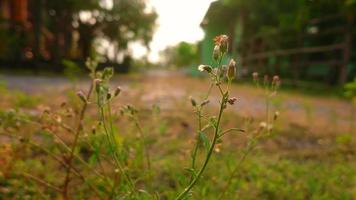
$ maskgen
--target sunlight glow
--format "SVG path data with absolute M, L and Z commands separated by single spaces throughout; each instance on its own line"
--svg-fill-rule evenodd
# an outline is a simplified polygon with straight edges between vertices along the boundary
M 204 33 L 200 27 L 200 24 L 210 4 L 213 0 L 151 0 L 147 3 L 155 9 L 158 14 L 157 26 L 156 31 L 150 44 L 151 51 L 148 57 L 150 61 L 155 62 L 160 60 L 159 56 L 159 52 L 169 46 L 177 44 L 182 41 L 191 42 L 196 42 L 200 40 L 204 37 Z M 136 58 L 143 56 L 146 52 L 145 48 L 139 48 L 140 45 L 134 43 L 131 47 Z

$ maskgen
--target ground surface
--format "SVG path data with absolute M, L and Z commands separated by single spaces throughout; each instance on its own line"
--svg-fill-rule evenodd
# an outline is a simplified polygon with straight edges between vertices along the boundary
M 273 102 L 275 109 L 279 111 L 285 120 L 293 124 L 309 127 L 316 131 L 333 128 L 337 132 L 349 132 L 352 121 L 352 106 L 349 102 L 333 97 L 317 97 L 287 92 L 283 92 L 283 84 L 281 89 Z M 203 78 L 193 78 L 177 73 L 171 72 L 160 71 L 146 74 L 145 76 L 136 75 L 128 77 L 116 77 L 112 82 L 113 87 L 117 85 L 123 87 L 125 94 L 137 101 L 148 105 L 159 104 L 160 106 L 172 109 L 172 102 L 187 100 L 189 96 L 201 97 L 207 90 L 209 86 L 208 80 Z M 30 94 L 39 95 L 47 94 L 51 95 L 59 95 L 69 88 L 73 88 L 73 84 L 64 77 L 45 77 L 23 76 L 0 76 L 0 80 L 3 80 L 11 89 L 20 90 Z M 233 110 L 244 116 L 252 116 L 256 117 L 265 111 L 265 103 L 264 92 L 251 85 L 242 85 L 237 82 L 232 88 L 232 94 L 238 98 L 238 103 L 234 106 Z M 77 89 L 81 89 L 85 90 L 88 80 L 76 80 Z M 217 102 L 217 93 L 213 93 L 211 100 Z M 133 100 L 128 98 L 124 98 L 125 102 Z
M 247 130 L 246 134 L 231 134 L 223 138 L 222 144 L 218 145 L 202 179 L 193 190 L 192 199 L 216 200 L 220 196 L 233 169 L 238 166 L 238 171 L 227 191 L 226 200 L 244 199 L 331 199 L 353 200 L 356 195 L 356 159 L 355 122 L 352 118 L 352 105 L 346 101 L 332 97 L 318 97 L 283 91 L 283 79 L 282 88 L 271 101 L 271 117 L 275 111 L 279 111 L 280 115 L 274 126 L 270 136 L 258 143 L 256 147 L 242 164 L 238 164 L 244 153 L 250 137 L 254 132 L 248 130 L 258 128 L 260 123 L 266 120 L 266 106 L 264 90 L 237 82 L 231 88 L 231 95 L 238 98 L 237 103 L 227 108 L 222 123 L 224 129 L 235 127 Z M 114 126 L 117 139 L 122 146 L 120 150 L 123 154 L 127 171 L 137 177 L 137 188 L 150 193 L 157 193 L 161 200 L 172 199 L 184 188 L 189 178 L 186 169 L 191 163 L 190 158 L 197 128 L 196 117 L 189 100 L 190 95 L 199 102 L 205 96 L 209 86 L 209 80 L 205 78 L 194 78 L 177 73 L 159 71 L 133 75 L 115 76 L 111 83 L 112 88 L 122 86 L 122 92 L 113 103 Z M 76 118 L 67 114 L 74 109 L 74 116 L 81 102 L 75 92 L 80 90 L 87 91 L 90 80 L 82 78 L 74 82 L 62 77 L 0 76 L 0 134 L 6 134 L 0 137 L 0 198 L 11 199 L 55 199 L 59 197 L 57 192 L 40 184 L 28 177 L 28 174 L 41 178 L 58 187 L 62 186 L 64 177 L 63 166 L 37 148 L 45 148 L 64 159 L 65 152 L 58 139 L 68 145 L 73 143 L 73 134 L 59 125 L 75 126 Z M 95 154 L 93 149 L 86 146 L 101 143 L 103 134 L 91 132 L 92 128 L 97 126 L 98 112 L 93 104 L 89 106 L 85 121 L 83 134 L 79 137 L 80 145 L 77 155 L 90 161 Z M 140 140 L 137 140 L 139 134 L 131 120 L 120 115 L 120 109 L 127 104 L 135 105 L 140 111 L 139 119 L 142 124 L 151 158 L 151 169 L 147 170 Z M 97 199 L 92 190 L 78 178 L 72 181 L 70 193 L 73 198 L 82 199 Z M 76 160 L 75 165 L 104 196 L 108 194 L 98 176 L 87 169 L 86 166 Z M 212 90 L 206 112 L 216 115 L 219 94 L 217 90 Z M 95 169 L 114 178 L 117 173 L 108 161 L 102 170 L 93 160 Z M 13 140 L 8 135 L 25 137 L 37 145 L 36 147 Z M 201 145 L 196 163 L 201 164 L 204 157 L 205 148 Z M 125 191 L 124 181 L 118 188 L 118 195 Z M 105 146 L 98 149 L 98 153 L 109 154 Z M 25 123 L 16 119 L 31 119 L 35 123 Z M 211 132 L 206 131 L 206 136 L 211 139 Z M 160 111 L 155 110 L 153 105 L 159 105 Z M 140 199 L 153 199 L 144 195 Z M 60 135 L 52 135 L 48 130 Z M 54 118 L 47 119 L 48 115 Z

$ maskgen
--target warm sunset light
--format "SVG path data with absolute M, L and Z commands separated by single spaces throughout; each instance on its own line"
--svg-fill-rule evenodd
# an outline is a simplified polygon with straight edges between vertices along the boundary
M 70 0 L 0 0 L 0 199 L 117 200 L 335 200 L 353 200 L 356 196 L 356 0 Z

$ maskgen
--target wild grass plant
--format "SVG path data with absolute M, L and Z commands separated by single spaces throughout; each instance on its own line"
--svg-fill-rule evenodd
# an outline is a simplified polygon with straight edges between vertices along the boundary
M 0 199 L 90 199 L 197 199 L 285 199 L 292 191 L 299 191 L 296 199 L 311 198 L 322 194 L 326 197 L 336 197 L 332 194 L 342 194 L 347 199 L 353 191 L 343 194 L 341 187 L 352 188 L 352 183 L 346 178 L 340 187 L 328 187 L 331 193 L 325 193 L 323 186 L 317 179 L 321 179 L 334 184 L 339 174 L 354 173 L 347 170 L 348 165 L 338 165 L 330 171 L 331 177 L 325 178 L 322 174 L 330 169 L 326 166 L 308 162 L 304 165 L 299 165 L 297 161 L 286 160 L 280 161 L 274 157 L 257 154 L 255 150 L 258 144 L 270 137 L 274 137 L 275 124 L 280 115 L 272 105 L 280 83 L 279 76 L 268 77 L 267 75 L 261 78 L 257 73 L 253 73 L 252 78 L 256 86 L 263 90 L 265 106 L 262 121 L 257 122 L 250 119 L 241 119 L 227 112 L 239 103 L 239 98 L 231 90 L 237 71 L 236 61 L 232 60 L 226 65 L 221 61 L 228 51 L 228 36 L 222 35 L 215 38 L 215 45 L 213 54 L 214 66 L 201 65 L 197 68 L 209 77 L 210 82 L 205 93 L 201 98 L 190 97 L 191 108 L 181 108 L 189 111 L 193 107 L 195 125 L 193 129 L 189 129 L 189 125 L 182 125 L 194 141 L 190 143 L 181 137 L 167 140 L 170 127 L 176 125 L 177 118 L 162 117 L 160 109 L 156 104 L 148 111 L 138 106 L 118 103 L 125 98 L 125 90 L 120 87 L 112 87 L 110 81 L 114 74 L 112 68 L 98 69 L 95 60 L 88 60 L 87 65 L 90 72 L 90 83 L 88 88 L 77 92 L 76 97 L 55 108 L 42 106 L 38 114 L 31 114 L 15 109 L 0 112 L 0 132 L 2 140 L 0 166 Z M 232 149 L 231 153 L 224 153 L 224 145 L 232 138 L 244 141 L 242 147 Z M 311 168 L 317 168 L 320 173 L 315 178 L 308 173 Z M 211 94 L 217 90 L 218 100 Z M 227 120 L 239 122 L 225 125 Z M 301 176 L 307 181 L 307 185 L 297 176 Z

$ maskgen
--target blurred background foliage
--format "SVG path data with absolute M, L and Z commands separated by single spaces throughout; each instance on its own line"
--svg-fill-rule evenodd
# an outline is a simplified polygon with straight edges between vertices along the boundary
M 278 74 L 291 81 L 293 85 L 300 85 L 301 81 L 312 81 L 332 85 L 342 85 L 353 78 L 356 74 L 356 59 L 355 40 L 356 32 L 355 25 L 356 5 L 354 0 L 304 0 L 288 1 L 276 0 L 272 1 L 266 0 L 253 0 L 249 1 L 237 0 L 220 0 L 212 3 L 201 24 L 206 36 L 199 45 L 201 61 L 208 64 L 211 59 L 210 53 L 214 45 L 210 38 L 223 33 L 230 36 L 230 55 L 238 60 L 241 67 L 241 76 L 249 76 L 254 70 L 261 73 Z
M 104 62 L 118 63 L 122 63 L 126 58 L 131 56 L 129 45 L 132 41 L 141 43 L 147 47 L 153 35 L 157 15 L 155 11 L 148 8 L 145 0 L 114 0 L 110 3 L 104 3 L 108 1 L 94 0 L 65 0 L 61 1 L 55 0 L 32 0 L 18 1 L 0 0 L 0 7 L 0 40 L 5 42 L 0 43 L 0 58 L 1 63 L 7 63 L 7 67 L 13 67 L 21 61 L 26 62 L 34 62 L 35 67 L 43 63 L 59 64 L 61 69 L 64 67 L 61 64 L 63 59 L 79 61 L 83 61 L 88 57 L 101 57 Z
M 171 46 L 167 48 L 162 52 L 161 52 L 163 60 L 163 65 L 166 66 L 172 66 L 177 68 L 182 67 L 188 67 L 199 62 L 199 58 L 198 47 L 199 46 L 185 42 L 182 42 L 174 46 Z M 196 65 L 192 66 L 196 68 Z
M 25 69 L 30 69 L 36 72 L 46 69 L 62 73 L 66 67 L 63 60 L 69 60 L 77 64 L 82 65 L 87 57 L 98 57 L 105 66 L 114 66 L 117 72 L 128 72 L 130 68 L 134 70 L 150 69 L 158 66 L 180 69 L 190 66 L 190 71 L 196 73 L 196 66 L 201 63 L 211 64 L 211 54 L 213 46 L 212 37 L 223 33 L 230 37 L 230 51 L 228 57 L 237 59 L 240 70 L 239 77 L 249 77 L 252 71 L 257 71 L 261 73 L 278 74 L 291 81 L 291 85 L 300 85 L 304 81 L 312 81 L 324 84 L 335 85 L 343 85 L 346 81 L 351 81 L 356 74 L 355 26 L 356 0 L 297 0 L 293 1 L 273 0 L 220 0 L 212 2 L 200 24 L 205 34 L 204 38 L 198 43 L 192 43 L 182 42 L 168 47 L 161 52 L 159 61 L 154 64 L 147 54 L 138 59 L 133 59 L 132 44 L 142 44 L 148 51 L 155 29 L 158 16 L 154 9 L 148 6 L 149 1 L 141 0 L 65 0 L 61 1 L 39 0 L 0 0 L 0 41 L 0 67 L 11 70 L 16 68 Z M 297 53 L 290 54 L 290 50 Z

